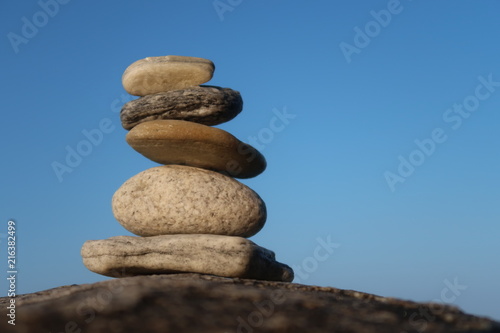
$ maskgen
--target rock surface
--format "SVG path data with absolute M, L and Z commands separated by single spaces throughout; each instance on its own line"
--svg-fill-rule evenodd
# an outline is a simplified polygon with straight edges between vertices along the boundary
M 372 295 L 354 291 L 287 283 L 225 278 L 194 274 L 142 276 L 116 279 L 90 284 L 66 286 L 31 294 L 19 295 L 16 300 L 17 310 L 16 326 L 8 325 L 5 313 L 9 298 L 0 298 L 1 315 L 0 332 L 7 333 L 69 332 L 74 333 L 135 333 L 139 332 L 158 333 L 172 332 L 235 333 L 299 332 L 318 333 L 332 332 L 343 333 L 417 333 L 480 333 L 500 333 L 500 323 L 483 318 L 465 314 L 455 307 L 425 303 L 417 303 Z
M 217 128 L 182 120 L 155 120 L 142 123 L 133 128 L 126 136 L 127 143 L 138 152 L 152 161 L 162 164 L 172 164 L 185 165 L 217 171 L 238 178 L 248 178 L 255 177 L 266 169 L 266 161 L 263 155 L 253 147 L 242 142 L 228 132 Z
M 159 57 L 150 57 L 139 60 L 131 64 L 125 71 L 122 77 L 122 83 L 125 90 L 132 95 L 141 96 L 167 91 L 180 89 L 201 84 L 208 81 L 212 78 L 215 67 L 212 61 L 203 58 L 180 56 L 161 56 Z
M 243 103 L 240 93 L 232 89 L 213 86 L 197 86 L 189 88 L 153 94 L 142 97 L 129 102 L 123 105 L 120 114 L 122 125 L 125 129 L 129 130 L 141 122 L 159 119 L 168 119 L 185 120 L 212 126 L 226 122 L 232 119 L 242 111 Z
M 264 226 L 267 215 L 265 205 L 260 196 L 248 187 L 234 179 L 216 172 L 193 167 L 174 165 L 168 165 L 148 169 L 127 180 L 116 192 L 112 199 L 112 208 L 115 218 L 129 231 L 140 236 L 152 236 L 166 234 L 215 234 L 233 236 L 249 237 L 255 234 Z
M 151 237 L 118 236 L 103 240 L 86 241 L 83 246 L 81 252 L 85 266 L 95 273 L 113 277 L 133 276 L 147 274 L 192 273 L 212 274 L 218 276 L 289 282 L 293 281 L 293 272 L 291 268 L 276 261 L 274 252 L 261 247 L 246 238 L 215 235 L 163 235 Z

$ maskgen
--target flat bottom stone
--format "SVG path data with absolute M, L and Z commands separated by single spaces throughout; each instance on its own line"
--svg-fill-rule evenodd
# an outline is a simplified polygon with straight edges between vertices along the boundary
M 84 264 L 89 270 L 102 275 L 113 277 L 121 277 L 152 274 L 193 273 L 210 274 L 225 277 L 291 282 L 294 276 L 293 271 L 289 266 L 276 261 L 274 252 L 259 246 L 247 239 L 240 237 L 198 234 L 178 234 L 176 235 L 164 235 L 148 237 L 118 236 L 103 240 L 91 240 L 84 243 L 81 252 Z

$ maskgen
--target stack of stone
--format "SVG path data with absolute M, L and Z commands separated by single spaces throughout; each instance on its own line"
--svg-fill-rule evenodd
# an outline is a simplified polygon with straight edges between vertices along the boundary
M 263 156 L 251 146 L 242 142 L 227 132 L 210 126 L 228 122 L 241 112 L 243 103 L 239 91 L 213 86 L 199 86 L 212 78 L 215 66 L 211 61 L 200 58 L 178 56 L 148 57 L 138 61 L 128 67 L 121 78 L 126 92 L 141 97 L 124 105 L 121 112 L 122 126 L 129 131 L 125 139 L 132 148 L 149 159 L 163 165 L 146 170 L 127 180 L 112 197 L 113 214 L 123 227 L 141 237 L 123 236 L 85 242 L 81 252 L 85 266 L 92 271 L 106 276 L 117 277 L 147 274 L 190 273 L 211 274 L 221 276 L 292 282 L 294 273 L 291 268 L 276 261 L 274 253 L 255 244 L 246 238 L 256 234 L 264 225 L 267 216 L 265 204 L 257 193 L 233 178 L 249 178 L 259 175 L 267 166 Z

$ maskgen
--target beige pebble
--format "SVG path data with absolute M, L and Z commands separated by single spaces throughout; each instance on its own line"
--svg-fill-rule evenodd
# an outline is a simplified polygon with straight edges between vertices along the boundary
M 131 64 L 125 71 L 122 77 L 122 83 L 125 90 L 132 95 L 142 96 L 199 85 L 209 81 L 212 78 L 215 67 L 211 60 L 201 58 L 181 56 L 171 56 L 150 57 L 139 60 Z
M 116 192 L 112 199 L 112 209 L 115 217 L 128 231 L 141 236 L 150 236 L 166 234 L 214 234 L 247 237 L 254 235 L 264 226 L 266 219 L 266 207 L 259 195 L 245 185 L 232 178 L 213 171 L 193 167 L 174 165 L 169 165 L 152 168 L 144 171 L 127 180 Z

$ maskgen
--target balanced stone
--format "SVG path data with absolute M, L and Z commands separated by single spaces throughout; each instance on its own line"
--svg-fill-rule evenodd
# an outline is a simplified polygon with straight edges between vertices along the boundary
M 226 131 L 216 128 L 183 120 L 155 120 L 138 124 L 127 134 L 126 140 L 132 148 L 149 159 L 161 164 L 172 164 L 187 165 L 217 171 L 238 178 L 250 178 L 256 176 L 264 171 L 266 167 L 266 162 L 264 156 L 251 146 L 242 142 Z
M 123 128 L 129 130 L 138 124 L 142 122 L 160 119 L 169 119 L 184 120 L 212 126 L 226 122 L 232 119 L 241 112 L 243 106 L 243 102 L 239 92 L 228 88 L 224 88 L 213 86 L 199 86 L 165 92 L 149 95 L 136 99 L 125 104 L 122 108 L 120 115 Z
M 168 165 L 148 169 L 134 176 L 128 180 L 117 190 L 112 199 L 112 208 L 115 218 L 129 231 L 140 236 L 150 236 L 170 234 L 214 234 L 234 236 L 249 237 L 255 234 L 264 226 L 267 215 L 266 206 L 258 194 L 243 184 L 232 178 L 216 172 L 193 167 L 174 165 Z
M 292 269 L 286 265 L 276 261 L 274 252 L 259 246 L 246 238 L 215 235 L 164 235 L 149 237 L 118 236 L 103 240 L 93 240 L 85 242 L 81 250 L 84 264 L 88 269 L 96 273 L 112 277 L 121 277 L 147 274 L 192 273 L 210 274 L 219 276 L 291 282 L 294 275 Z
M 162 56 L 160 57 L 150 57 L 136 61 L 129 66 L 125 71 L 122 77 L 122 82 L 123 86 L 128 93 L 138 96 L 143 96 L 160 92 L 181 89 L 191 86 L 195 86 L 207 82 L 212 78 L 215 67 L 212 61 L 201 58 L 181 56 Z

